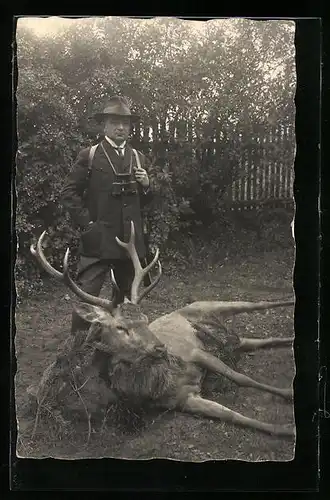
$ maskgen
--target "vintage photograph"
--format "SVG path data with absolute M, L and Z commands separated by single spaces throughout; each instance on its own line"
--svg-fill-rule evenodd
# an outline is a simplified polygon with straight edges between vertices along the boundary
M 294 223 L 295 97 L 295 21 L 229 18 L 196 21 L 172 17 L 136 18 L 112 16 L 107 17 L 21 17 L 17 19 L 15 56 L 17 61 L 16 122 L 18 144 L 15 175 L 17 203 L 15 218 L 17 249 L 15 268 L 16 296 L 14 342 L 17 367 L 14 375 L 17 430 L 16 455 L 21 458 L 56 459 L 114 458 L 144 460 L 158 458 L 201 463 L 209 460 L 288 461 L 294 459 L 296 434 L 294 410 L 294 300 L 293 275 L 295 259 Z

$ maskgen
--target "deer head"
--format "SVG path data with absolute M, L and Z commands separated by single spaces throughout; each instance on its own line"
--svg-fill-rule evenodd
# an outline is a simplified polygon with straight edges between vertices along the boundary
M 89 337 L 97 338 L 99 342 L 116 356 L 122 356 L 128 353 L 132 356 L 133 352 L 146 353 L 159 353 L 164 347 L 148 328 L 148 317 L 141 312 L 139 303 L 158 283 L 163 272 L 159 260 L 159 250 L 157 249 L 153 259 L 148 266 L 142 268 L 135 246 L 135 232 L 134 223 L 131 221 L 131 233 L 129 242 L 125 243 L 116 238 L 118 244 L 127 250 L 134 267 L 134 277 L 131 288 L 131 300 L 114 308 L 114 299 L 110 300 L 92 295 L 82 290 L 70 277 L 68 264 L 70 249 L 66 251 L 63 264 L 63 273 L 57 270 L 46 260 L 42 246 L 47 231 L 44 231 L 37 242 L 36 249 L 32 244 L 30 250 L 41 266 L 47 273 L 64 283 L 82 301 L 74 306 L 76 313 L 91 325 Z M 152 283 L 139 294 L 139 288 L 144 277 L 157 263 L 158 267 L 158 274 Z M 113 272 L 111 272 L 112 285 L 118 289 Z

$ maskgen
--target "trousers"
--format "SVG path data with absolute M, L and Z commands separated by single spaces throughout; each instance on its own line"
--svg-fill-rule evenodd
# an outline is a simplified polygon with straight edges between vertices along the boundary
M 119 260 L 102 260 L 95 258 L 81 256 L 78 266 L 77 279 L 77 283 L 82 290 L 94 296 L 99 296 L 108 273 L 113 269 L 114 275 L 119 288 L 119 293 L 115 293 L 115 306 L 123 302 L 125 297 L 130 298 L 130 290 L 134 275 L 134 269 L 131 260 L 127 259 Z M 72 336 L 79 330 L 86 330 L 90 325 L 84 320 L 73 310 L 72 316 L 71 329 Z

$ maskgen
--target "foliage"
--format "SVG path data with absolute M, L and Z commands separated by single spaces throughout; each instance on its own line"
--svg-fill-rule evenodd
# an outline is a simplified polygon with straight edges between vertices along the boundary
M 293 98 L 295 84 L 293 42 L 293 23 L 285 21 L 253 22 L 242 19 L 210 21 L 201 29 L 194 29 L 195 23 L 184 23 L 177 19 L 157 18 L 149 21 L 107 17 L 82 19 L 56 34 L 40 37 L 20 25 L 17 34 L 18 85 L 17 92 L 17 124 L 19 148 L 17 155 L 16 183 L 18 200 L 16 218 L 16 228 L 19 245 L 19 256 L 16 265 L 17 276 L 30 279 L 39 275 L 29 253 L 29 245 L 46 228 L 50 237 L 46 252 L 56 265 L 60 265 L 66 246 L 77 247 L 77 237 L 59 203 L 58 196 L 66 175 L 80 149 L 94 143 L 102 132 L 89 116 L 101 108 L 110 94 L 127 95 L 142 118 L 142 128 L 133 130 L 131 143 L 146 153 L 151 162 L 150 174 L 157 197 L 147 214 L 153 243 L 169 251 L 176 234 L 189 234 L 221 217 L 226 190 L 240 176 L 239 159 L 249 145 L 252 133 L 262 136 L 273 124 L 292 125 L 294 113 Z M 221 134 L 221 150 L 212 155 L 212 136 Z M 161 124 L 158 133 L 149 141 L 147 127 Z M 283 162 L 292 162 L 293 151 L 282 151 Z

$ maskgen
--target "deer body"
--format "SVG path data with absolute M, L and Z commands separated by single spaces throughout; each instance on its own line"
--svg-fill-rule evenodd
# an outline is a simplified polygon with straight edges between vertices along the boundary
M 203 342 L 197 337 L 196 331 L 192 325 L 207 320 L 211 314 L 220 314 L 225 315 L 228 310 L 228 302 L 212 301 L 202 301 L 193 303 L 185 307 L 157 319 L 149 325 L 150 329 L 161 342 L 165 344 L 168 350 L 187 364 L 187 384 L 193 386 L 199 386 L 197 393 L 201 390 L 200 386 L 206 371 L 215 372 L 232 380 L 240 385 L 260 389 L 290 399 L 291 395 L 291 390 L 277 388 L 258 382 L 227 367 L 221 360 L 204 350 Z M 282 346 L 289 345 L 293 340 L 289 338 L 281 339 L 244 339 L 239 339 L 239 348 L 244 346 L 244 350 L 253 350 L 264 347 Z M 268 309 L 272 307 L 279 307 L 287 305 L 287 302 L 261 302 L 257 304 L 246 302 L 236 302 L 232 307 L 238 312 L 246 312 L 252 309 L 257 310 Z M 194 365 L 195 369 L 191 369 L 190 364 Z
M 188 361 L 192 360 L 192 351 L 197 348 L 202 349 L 203 345 L 196 335 L 196 331 L 192 325 L 197 324 L 207 319 L 213 315 L 221 316 L 224 318 L 229 315 L 234 314 L 291 305 L 291 302 L 286 301 L 282 302 L 262 302 L 258 303 L 242 302 L 202 301 L 196 301 L 189 305 L 168 314 L 161 316 L 148 325 L 150 329 L 158 339 L 166 345 L 171 352 Z M 267 339 L 270 347 L 272 343 L 276 343 L 274 339 Z M 287 339 L 279 344 L 283 344 L 293 339 Z M 264 343 L 259 343 L 258 348 Z
M 158 318 L 151 323 L 150 323 L 149 327 L 152 332 L 168 349 L 171 353 L 179 357 L 186 362 L 191 362 L 193 353 L 196 348 L 203 349 L 203 344 L 197 337 L 194 329 L 186 317 L 178 310 Z
M 255 419 L 246 417 L 223 406 L 219 403 L 201 398 L 202 383 L 206 372 L 212 372 L 227 378 L 244 387 L 250 387 L 268 392 L 288 400 L 292 399 L 292 388 L 279 388 L 258 382 L 241 373 L 237 372 L 225 364 L 221 358 L 206 351 L 198 333 L 198 325 L 209 321 L 210 317 L 225 318 L 230 315 L 292 305 L 293 301 L 273 302 L 240 302 L 198 301 L 158 318 L 149 324 L 147 318 L 141 311 L 138 304 L 142 297 L 150 291 L 160 279 L 161 269 L 158 261 L 159 274 L 153 283 L 139 295 L 138 288 L 144 276 L 158 260 L 158 250 L 154 259 L 146 268 L 142 269 L 134 245 L 134 225 L 132 225 L 131 238 L 128 244 L 117 239 L 117 243 L 127 250 L 133 262 L 135 273 L 131 293 L 131 300 L 114 310 L 111 301 L 97 297 L 93 297 L 83 291 L 73 282 L 68 273 L 68 251 L 64 260 L 64 271 L 61 273 L 52 268 L 45 258 L 42 251 L 43 234 L 38 242 L 36 251 L 32 246 L 31 251 L 45 269 L 55 277 L 64 281 L 83 301 L 76 306 L 77 313 L 92 325 L 83 342 L 87 349 L 95 348 L 106 356 L 109 402 L 119 398 L 135 406 L 146 403 L 157 407 L 174 408 L 211 418 L 216 418 L 281 436 L 294 436 L 294 427 L 261 422 Z M 240 338 L 236 336 L 233 349 L 245 351 L 268 347 L 284 347 L 292 345 L 292 339 L 256 339 Z M 88 376 L 81 386 L 81 391 L 95 391 L 95 376 L 93 380 L 94 388 L 89 388 Z M 36 399 L 41 400 L 42 386 Z M 218 343 L 226 350 L 226 343 Z

